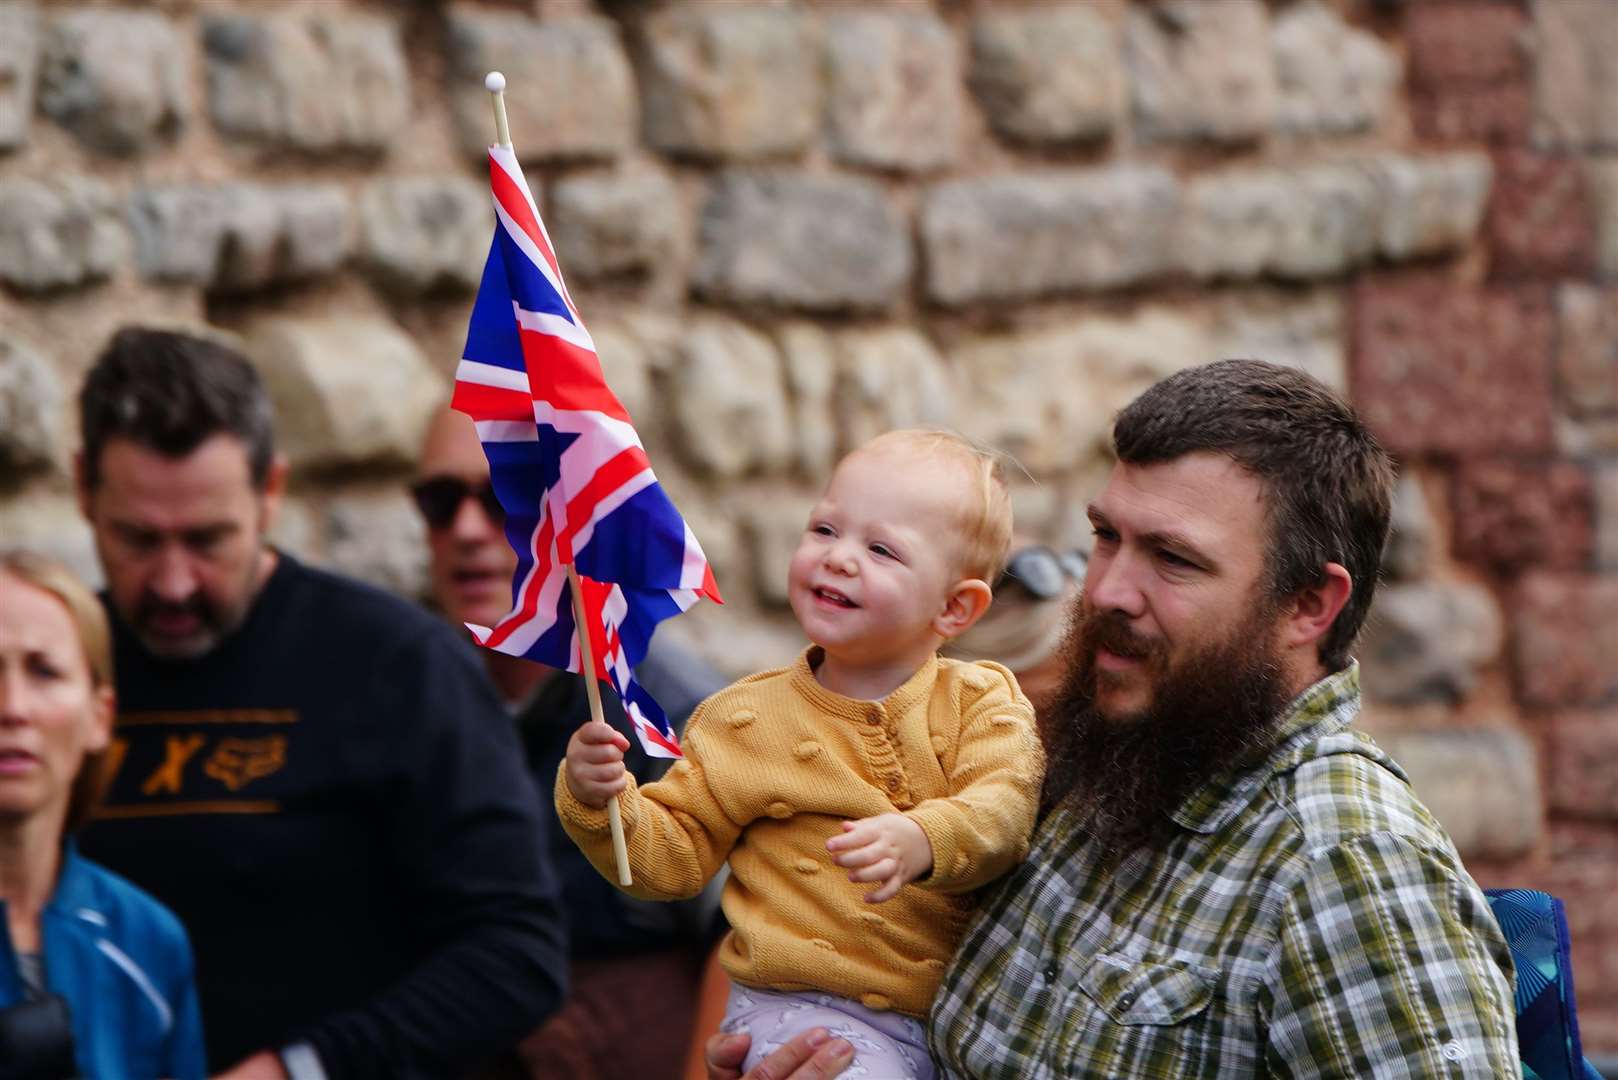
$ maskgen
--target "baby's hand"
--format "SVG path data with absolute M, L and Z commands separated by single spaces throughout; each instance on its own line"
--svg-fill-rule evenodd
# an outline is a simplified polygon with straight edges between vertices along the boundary
M 602 809 L 627 785 L 626 770 L 623 764 L 624 752 L 628 747 L 628 739 L 602 721 L 593 721 L 578 728 L 570 739 L 566 752 L 565 775 L 568 788 L 579 802 L 594 809 Z
M 880 887 L 864 896 L 866 901 L 876 903 L 892 898 L 903 885 L 918 879 L 931 871 L 933 856 L 930 843 L 921 827 L 909 818 L 897 813 L 885 813 L 857 821 L 842 821 L 843 833 L 828 840 L 827 849 L 834 853 L 833 860 L 837 865 L 851 869 L 849 880 L 853 882 L 881 881 Z

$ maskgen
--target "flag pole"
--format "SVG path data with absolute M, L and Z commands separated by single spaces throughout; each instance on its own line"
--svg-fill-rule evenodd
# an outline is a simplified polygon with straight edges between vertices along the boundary
M 592 721 L 605 722 L 599 685 L 594 673 L 595 667 L 582 591 L 576 568 L 569 562 L 566 569 L 573 605 L 575 626 L 581 654 L 581 676 L 585 682 Z M 615 797 L 607 805 L 611 835 L 619 884 L 625 886 L 633 884 L 619 806 Z M 485 79 L 485 88 L 491 95 L 498 144 L 505 149 L 512 149 L 503 95 L 507 79 L 499 72 L 490 72 Z
M 573 604 L 575 627 L 581 655 L 581 676 L 585 682 L 592 719 L 597 722 L 604 722 L 600 688 L 594 673 L 595 666 L 582 590 L 575 566 L 568 562 L 566 569 Z M 618 800 L 614 797 L 607 803 L 607 809 L 619 885 L 626 886 L 632 884 L 632 879 Z

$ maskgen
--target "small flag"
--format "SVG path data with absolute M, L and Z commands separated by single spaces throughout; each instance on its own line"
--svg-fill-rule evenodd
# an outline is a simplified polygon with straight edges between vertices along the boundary
M 497 222 L 457 374 L 452 406 L 474 419 L 488 461 L 494 488 L 506 513 L 505 536 L 517 554 L 512 610 L 493 627 L 469 626 L 479 645 L 575 672 L 582 668 L 566 568 L 572 562 L 580 577 L 597 677 L 611 681 L 648 755 L 681 757 L 677 738 L 660 707 L 634 679 L 632 668 L 643 659 L 657 623 L 690 607 L 702 596 L 722 603 L 711 569 L 697 540 L 658 482 L 627 413 L 607 385 L 594 344 L 568 294 L 550 242 L 514 154 L 508 147 L 490 147 L 490 171 Z

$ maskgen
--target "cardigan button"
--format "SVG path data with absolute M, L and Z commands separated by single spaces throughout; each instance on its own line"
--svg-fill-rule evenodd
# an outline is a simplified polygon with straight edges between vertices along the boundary
M 887 778 L 886 785 L 890 792 L 897 792 L 901 785 L 901 781 L 899 777 L 895 775 L 891 775 Z
M 873 708 L 868 711 L 866 719 L 868 724 L 875 726 L 882 722 L 882 714 L 880 708 Z

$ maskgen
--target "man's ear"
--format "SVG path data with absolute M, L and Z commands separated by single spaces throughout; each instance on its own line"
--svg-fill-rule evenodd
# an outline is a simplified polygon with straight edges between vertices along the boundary
M 992 601 L 992 590 L 986 582 L 976 578 L 961 580 L 952 587 L 940 612 L 933 621 L 934 630 L 947 641 L 966 632 L 988 609 Z
M 277 519 L 282 499 L 286 490 L 289 468 L 287 459 L 278 452 L 272 459 L 267 470 L 264 488 L 260 495 L 262 512 L 261 534 L 266 534 L 272 529 Z
M 1283 648 L 1314 647 L 1330 630 L 1352 593 L 1353 581 L 1347 569 L 1338 563 L 1327 563 L 1323 569 L 1321 582 L 1304 588 L 1294 594 L 1291 607 L 1283 619 Z

